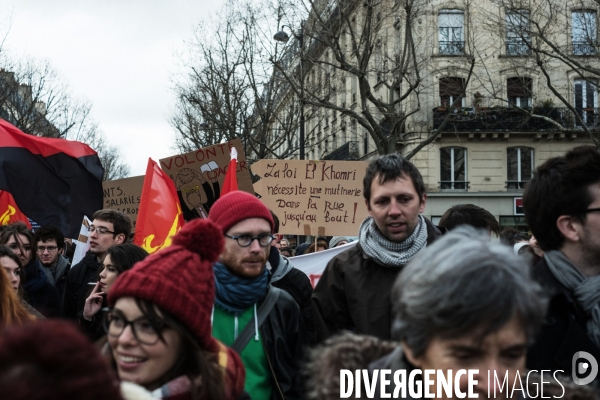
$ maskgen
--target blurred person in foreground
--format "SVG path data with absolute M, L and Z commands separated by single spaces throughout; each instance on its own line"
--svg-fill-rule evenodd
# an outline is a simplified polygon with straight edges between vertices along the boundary
M 393 372 L 405 369 L 407 378 L 413 369 L 453 370 L 454 374 L 461 369 L 478 369 L 474 391 L 480 398 L 488 398 L 488 383 L 493 390 L 494 382 L 488 382 L 488 372 L 496 372 L 501 382 L 506 375 L 509 383 L 502 394 L 497 387 L 496 398 L 507 398 L 506 389 L 512 387 L 517 375 L 526 376 L 525 365 L 527 350 L 539 329 L 545 312 L 545 303 L 540 294 L 540 288 L 529 276 L 523 261 L 508 246 L 483 240 L 484 235 L 470 227 L 460 227 L 449 233 L 411 260 L 398 277 L 394 285 L 391 297 L 393 305 L 393 336 L 398 342 L 384 342 L 372 337 L 350 337 L 342 351 L 338 340 L 336 354 L 328 350 L 335 338 L 313 351 L 308 390 L 311 399 L 339 399 L 340 369 L 352 367 L 357 358 L 369 371 L 388 369 Z M 458 381 L 460 391 L 467 393 L 467 376 L 463 375 Z M 431 391 L 435 393 L 437 387 L 436 376 L 432 375 Z M 385 390 L 391 394 L 395 388 L 393 378 Z M 379 398 L 381 387 L 377 387 L 374 398 Z
M 525 218 L 537 242 L 544 252 L 543 258 L 532 269 L 532 277 L 542 285 L 545 293 L 550 299 L 549 312 L 536 343 L 529 351 L 528 366 L 533 369 L 562 370 L 571 376 L 575 364 L 573 356 L 583 350 L 600 361 L 600 152 L 590 145 L 572 149 L 563 156 L 551 158 L 537 168 L 532 179 L 525 188 L 523 199 Z M 600 386 L 600 379 L 596 378 L 594 383 Z
M 479 229 L 484 229 L 491 237 L 494 233 L 497 238 L 500 234 L 500 227 L 498 222 L 494 216 L 488 211 L 483 208 L 473 204 L 459 204 L 453 206 L 443 214 L 437 226 L 445 228 L 449 231 L 454 229 L 459 226 L 465 225 L 469 225 Z

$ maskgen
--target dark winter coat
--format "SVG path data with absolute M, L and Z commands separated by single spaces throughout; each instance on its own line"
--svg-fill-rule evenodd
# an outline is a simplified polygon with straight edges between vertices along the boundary
M 97 280 L 97 276 L 101 269 L 101 265 L 97 260 L 96 255 L 88 251 L 85 257 L 77 264 L 72 267 L 68 273 L 63 300 L 63 316 L 68 319 L 76 320 L 79 314 L 83 309 L 87 298 L 92 288 L 88 283 Z
M 290 294 L 282 290 L 275 305 L 264 322 L 259 329 L 263 340 L 263 344 L 269 363 L 272 368 L 273 387 L 271 400 L 287 400 L 304 399 L 304 389 L 301 377 L 301 366 L 304 360 L 304 352 L 309 343 L 299 307 Z
M 587 352 L 600 361 L 600 350 L 591 340 L 587 334 L 586 327 L 588 317 L 585 312 L 577 303 L 568 289 L 561 284 L 554 276 L 550 270 L 544 258 L 532 268 L 532 276 L 542 287 L 544 292 L 549 298 L 549 305 L 547 315 L 540 332 L 534 345 L 528 350 L 527 365 L 528 369 L 545 370 L 564 370 L 564 373 L 570 376 L 572 372 L 572 359 L 575 353 L 579 351 Z M 596 378 L 596 382 L 600 379 Z
M 61 317 L 61 309 L 58 291 L 48 280 L 46 275 L 41 266 L 35 261 L 31 261 L 25 268 L 25 280 L 22 284 L 26 297 L 26 302 L 47 318 L 56 317 Z
M 71 267 L 69 260 L 63 256 L 64 255 L 59 254 L 57 260 L 56 265 L 54 266 L 56 277 L 54 276 L 52 271 L 49 267 L 45 267 L 38 259 L 37 262 L 43 269 L 51 284 L 52 284 L 56 287 L 58 291 L 59 297 L 62 301 L 64 294 L 65 287 L 67 280 L 68 273 Z
M 390 297 L 392 287 L 401 268 L 394 268 L 386 266 L 371 258 L 364 253 L 359 243 L 334 257 L 328 264 L 313 292 L 312 299 L 316 325 L 317 341 L 320 342 L 341 330 L 349 330 L 362 334 L 372 335 L 381 339 L 390 339 L 391 332 L 392 307 Z M 431 244 L 436 238 L 442 235 L 442 231 L 425 218 L 428 234 L 427 245 Z
M 269 258 L 269 262 L 271 266 L 271 284 L 289 293 L 299 306 L 307 333 L 311 344 L 316 343 L 316 337 L 315 322 L 311 299 L 313 288 L 307 275 L 303 272 L 295 268 L 288 258 L 282 256 L 276 248 L 272 248 Z

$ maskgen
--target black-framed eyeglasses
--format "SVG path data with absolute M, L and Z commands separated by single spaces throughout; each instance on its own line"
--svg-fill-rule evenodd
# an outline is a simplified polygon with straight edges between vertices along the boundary
M 95 231 L 96 231 L 100 234 L 104 234 L 109 233 L 114 235 L 116 233 L 113 231 L 108 230 L 108 228 L 100 226 L 101 227 L 95 227 L 92 225 L 91 225 L 86 229 L 91 233 Z
M 588 214 L 586 213 L 596 212 L 600 212 L 600 208 L 589 208 L 591 209 L 587 209 L 582 212 L 584 213 Z
M 100 311 L 104 311 L 103 325 L 105 330 L 110 337 L 119 337 L 128 325 L 131 325 L 132 332 L 137 341 L 143 344 L 150 345 L 156 344 L 161 337 L 160 332 L 166 327 L 165 323 L 158 327 L 156 327 L 149 321 L 147 317 L 143 316 L 130 321 L 125 318 L 120 312 L 116 312 L 108 308 L 104 308 Z
M 47 250 L 50 254 L 51 253 L 55 252 L 58 248 L 57 246 L 38 246 L 37 248 L 37 252 L 42 253 L 43 253 Z
M 258 240 L 259 245 L 262 247 L 268 247 L 275 238 L 275 235 L 265 233 L 254 237 L 249 234 L 242 234 L 234 236 L 225 235 L 225 237 L 236 240 L 238 244 L 242 247 L 249 247 L 254 240 Z

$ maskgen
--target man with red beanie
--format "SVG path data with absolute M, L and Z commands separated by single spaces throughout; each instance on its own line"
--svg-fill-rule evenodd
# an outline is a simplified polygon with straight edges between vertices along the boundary
M 224 249 L 214 267 L 216 295 L 213 313 L 213 336 L 240 352 L 246 371 L 245 389 L 253 399 L 286 399 L 291 400 L 303 398 L 303 389 L 300 377 L 300 368 L 304 347 L 308 345 L 308 339 L 298 305 L 288 293 L 269 285 L 270 278 L 266 266 L 273 237 L 274 222 L 269 210 L 257 197 L 242 191 L 233 191 L 221 197 L 211 208 L 208 218 L 220 228 L 225 239 Z

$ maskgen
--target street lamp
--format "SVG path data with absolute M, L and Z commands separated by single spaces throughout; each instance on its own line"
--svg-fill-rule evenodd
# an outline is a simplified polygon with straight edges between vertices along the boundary
M 299 144 L 299 160 L 305 160 L 305 132 L 304 101 L 304 88 L 303 65 L 302 55 L 303 47 L 303 34 L 302 30 L 298 35 L 289 27 L 293 36 L 298 40 L 300 49 L 300 121 Z M 281 30 L 274 35 L 274 40 L 285 43 L 289 41 L 290 37 L 283 29 L 287 25 L 283 25 Z

